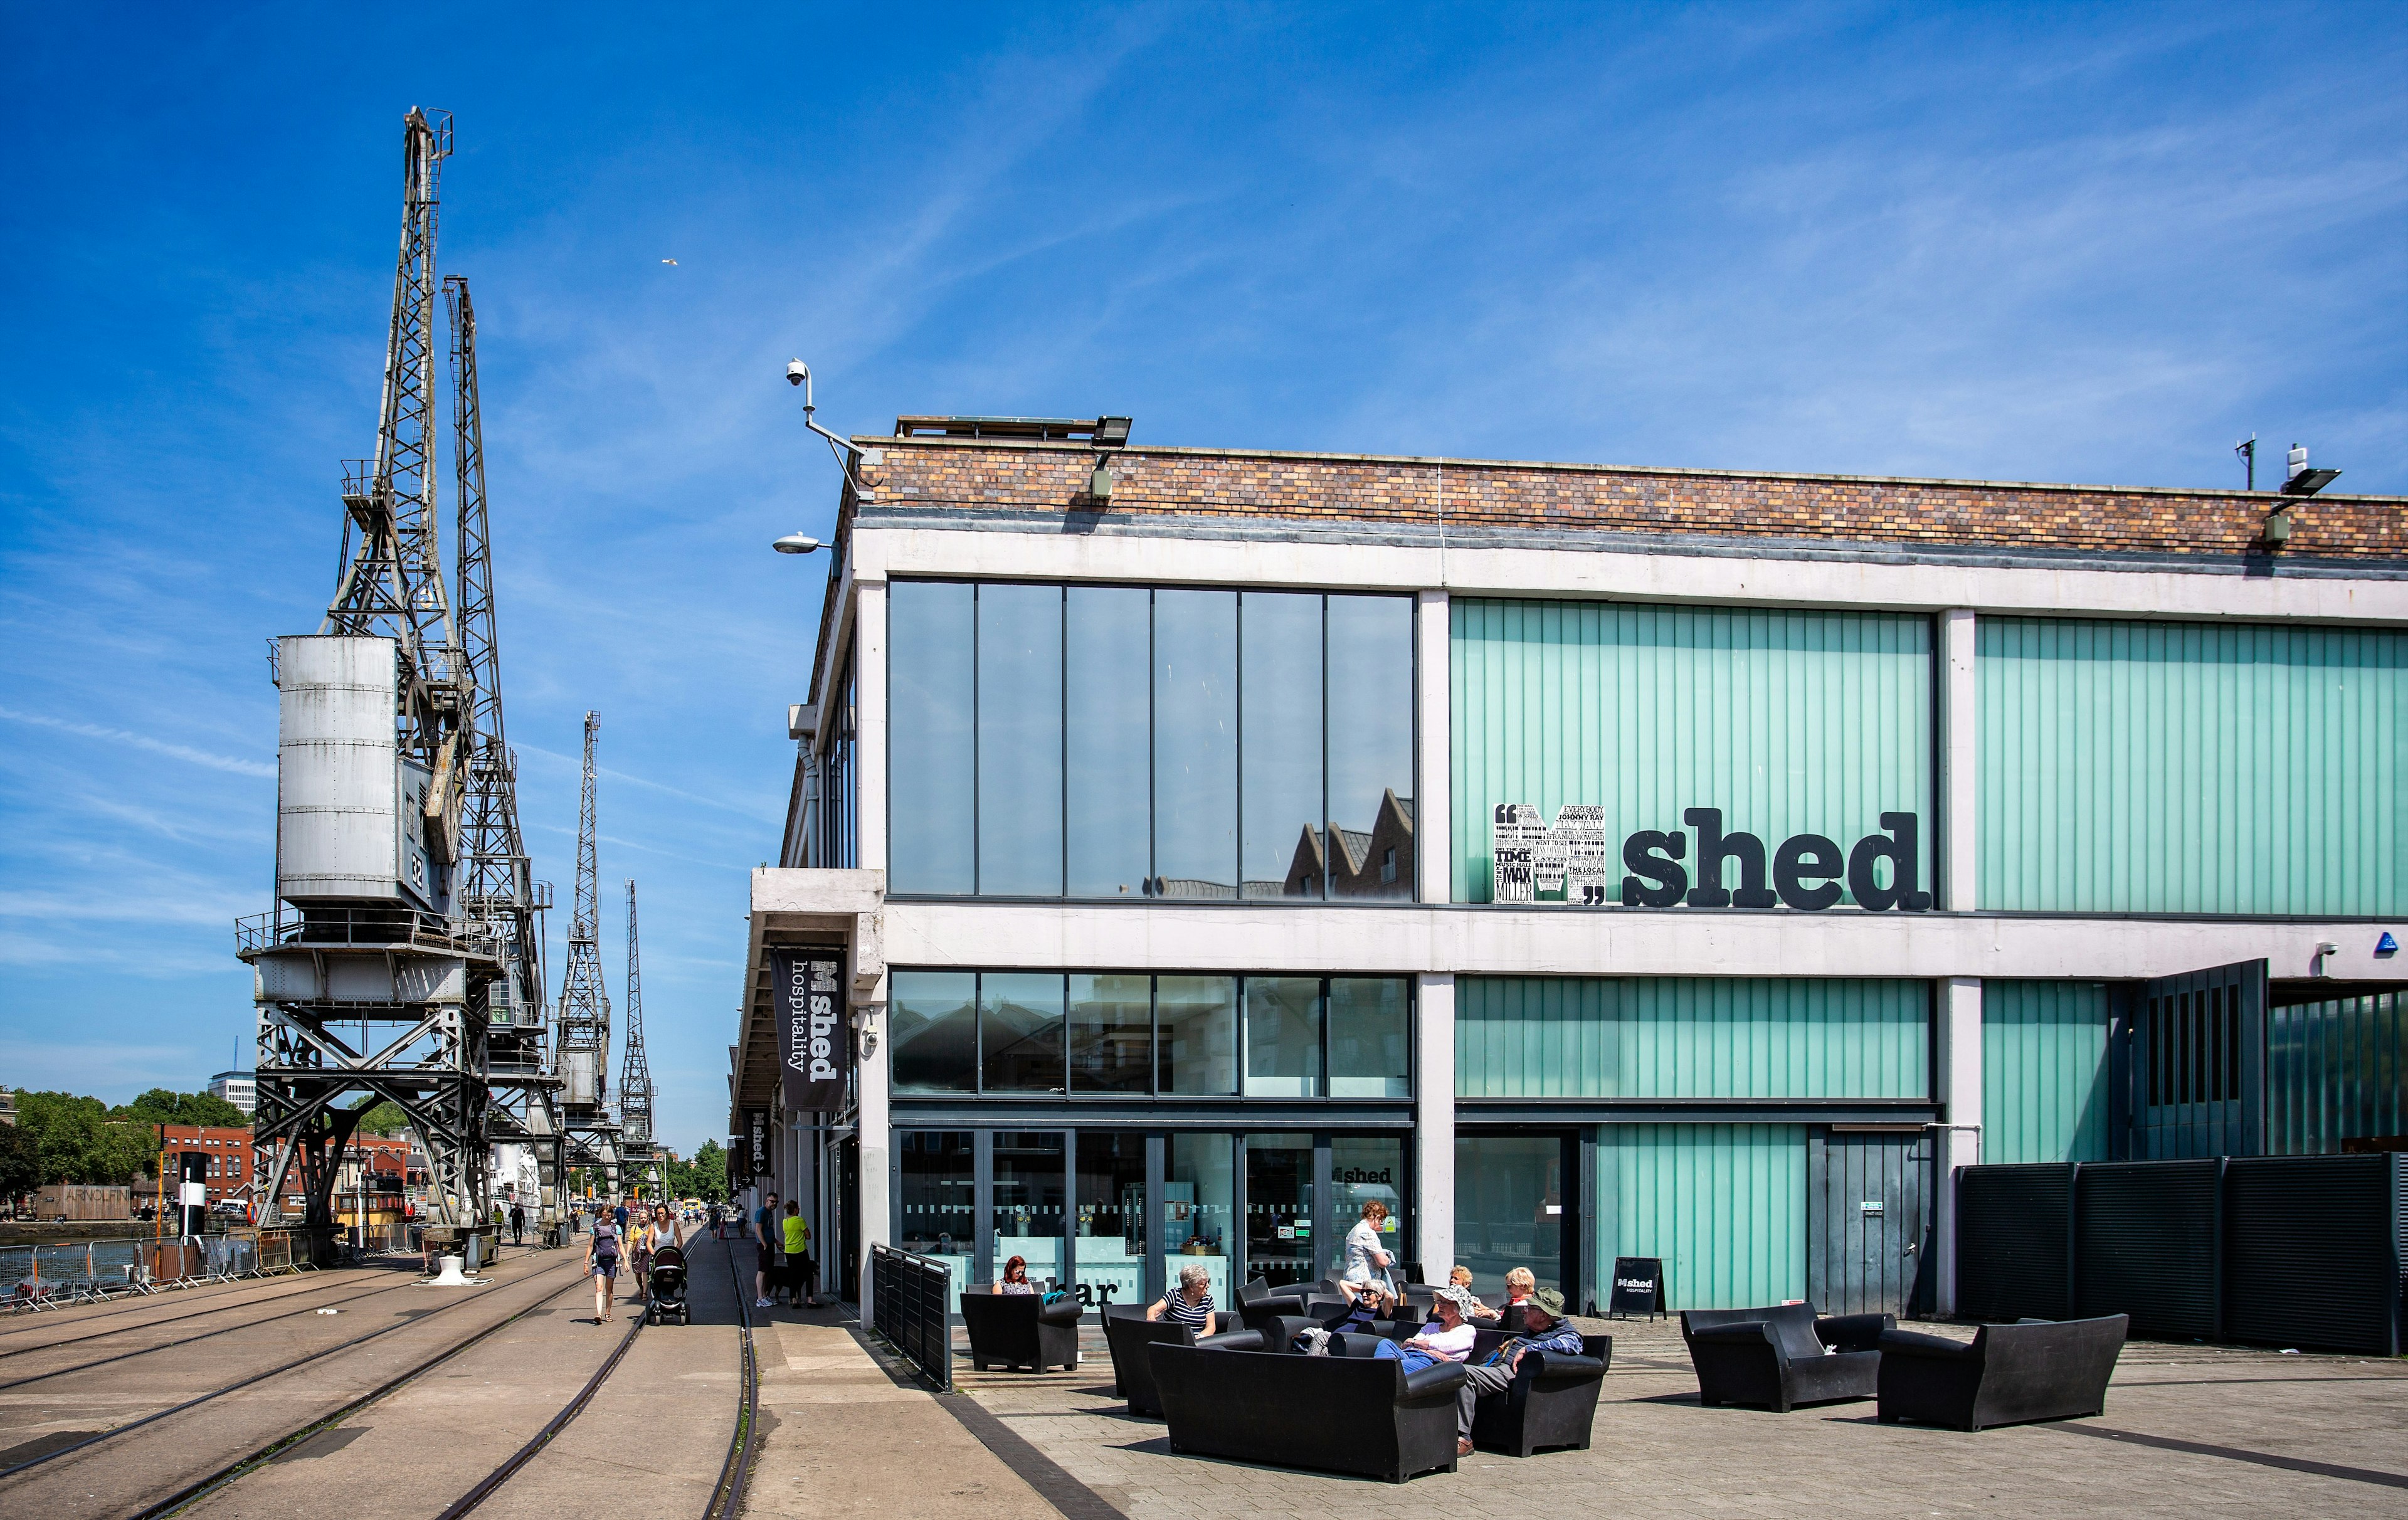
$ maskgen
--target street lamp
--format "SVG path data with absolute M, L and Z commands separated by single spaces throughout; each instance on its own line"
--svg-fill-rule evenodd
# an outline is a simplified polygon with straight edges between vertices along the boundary
M 800 533 L 792 533 L 773 540 L 772 547 L 779 552 L 788 554 L 808 554 L 823 547 L 819 540 Z

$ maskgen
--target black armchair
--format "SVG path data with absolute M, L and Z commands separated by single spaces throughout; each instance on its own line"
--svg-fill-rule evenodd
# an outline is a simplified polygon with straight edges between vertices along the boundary
M 1760 1406 L 1786 1413 L 1797 1405 L 1875 1397 L 1880 1354 L 1876 1347 L 1882 1332 L 1895 1326 L 1893 1315 L 1819 1316 L 1810 1303 L 1723 1311 L 1684 1311 L 1680 1318 L 1698 1382 L 1701 1403 L 1711 1407 L 1727 1404 Z
M 1477 1448 L 1524 1457 L 1542 1449 L 1587 1449 L 1603 1379 L 1611 1367 L 1612 1337 L 1583 1335 L 1580 1355 L 1526 1350 L 1515 1364 L 1512 1380 L 1504 1391 L 1481 1395 L 1477 1400 L 1471 1438 Z M 1480 1330 L 1469 1361 L 1480 1365 L 1500 1345 L 1516 1338 L 1503 1330 Z
M 961 1293 L 961 1309 L 968 1336 L 973 1367 L 982 1371 L 996 1364 L 1042 1372 L 1057 1366 L 1068 1370 L 1078 1363 L 1078 1326 L 1085 1310 L 1075 1298 L 1065 1296 L 1049 1304 L 1034 1294 L 1010 1295 L 977 1288 Z
M 1283 1355 L 1240 1348 L 1238 1342 L 1263 1333 L 1247 1330 L 1192 1346 L 1157 1342 L 1146 1348 L 1174 1450 L 1258 1463 L 1356 1473 L 1398 1483 L 1424 1471 L 1455 1470 L 1455 1396 L 1465 1377 L 1463 1366 L 1449 1361 L 1407 1374 L 1400 1363 L 1361 1352 L 1323 1356 Z
M 1884 1422 L 1913 1420 L 1971 1431 L 2005 1425 L 2103 1413 L 2104 1394 L 2128 1332 L 2128 1316 L 2117 1315 L 2066 1322 L 2029 1321 L 1981 1327 L 1970 1344 L 1921 1333 L 1892 1330 L 1880 1337 L 1879 1419 Z
M 1165 1321 L 1148 1321 L 1145 1308 L 1135 1306 L 1110 1306 L 1101 1311 L 1102 1325 L 1112 1362 L 1115 1394 L 1124 1398 L 1132 1414 L 1160 1417 L 1162 1412 L 1146 1349 L 1153 1343 L 1197 1344 L 1199 1338 L 1194 1328 Z

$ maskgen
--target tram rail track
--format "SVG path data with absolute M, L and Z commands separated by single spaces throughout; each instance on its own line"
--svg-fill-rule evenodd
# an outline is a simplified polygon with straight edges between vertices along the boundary
M 136 1520 L 159 1520 L 194 1509 L 312 1439 L 353 1420 L 479 1344 L 552 1305 L 577 1279 L 563 1283 L 545 1270 L 509 1285 L 513 1288 L 542 1278 L 545 1285 L 537 1296 L 490 1325 L 418 1360 L 336 1408 L 286 1429 L 145 1506 L 125 1511 Z M 730 1250 L 727 1265 L 737 1320 L 738 1390 L 726 1451 L 702 1510 L 703 1520 L 733 1520 L 739 1513 L 759 1440 L 759 1366 L 746 1283 Z M 437 1520 L 463 1520 L 500 1493 L 582 1415 L 622 1367 L 649 1321 L 638 1308 L 625 1334 L 536 1434 L 481 1474 L 437 1513 Z M 154 1424 L 182 1411 L 240 1392 L 425 1319 L 422 1315 L 316 1352 L 30 1461 L 0 1470 L 0 1481 Z
M 197 1286 L 139 1294 L 119 1295 L 99 1301 L 114 1305 L 104 1312 L 80 1312 L 87 1305 L 74 1305 L 42 1313 L 30 1313 L 19 1309 L 10 1310 L 11 1321 L 22 1314 L 22 1323 L 0 1324 L 0 1348 L 7 1348 L 16 1338 L 49 1330 L 69 1328 L 162 1308 L 185 1308 L 196 1302 L 222 1300 L 246 1302 L 258 1301 L 242 1296 L 263 1280 L 251 1279 Z M 294 1272 L 294 1281 L 309 1281 L 312 1286 L 325 1285 L 314 1280 L 325 1275 L 316 1268 Z M 68 1341 L 50 1340 L 36 1346 L 0 1349 L 0 1356 Z M 168 1323 L 186 1315 L 169 1314 L 141 1323 Z
M 172 1340 L 0 1383 L 0 1392 L 179 1347 L 334 1307 L 345 1307 L 416 1285 L 415 1279 L 340 1296 Z M 0 1352 L 0 1356 L 24 1355 L 79 1344 L 86 1341 L 178 1324 L 199 1315 L 176 1316 L 33 1347 Z M 306 1294 L 280 1295 L 265 1301 L 269 1305 L 289 1302 Z M 205 1312 L 223 1312 L 253 1305 L 228 1304 Z M 355 1289 L 360 1283 L 348 1283 L 339 1286 Z M 337 1284 L 317 1284 L 322 1288 Z
M 395 1333 L 424 1325 L 430 1318 L 487 1302 L 490 1296 L 479 1294 L 435 1306 L 424 1313 L 403 1319 L 237 1379 L 214 1389 L 1 1469 L 0 1480 L 22 1480 L 22 1475 L 124 1438 L 157 1424 Z M 509 1314 L 422 1361 L 366 1397 L 345 1404 L 343 1413 L 356 1411 L 481 1341 L 558 1296 L 562 1285 L 549 1279 L 549 1267 L 499 1288 L 505 1294 L 532 1281 L 544 1281 L 544 1291 Z M 137 1513 L 147 1514 L 179 1506 L 195 1496 L 198 1485 L 190 1485 L 172 1500 Z M 343 1415 L 319 1416 L 307 1423 L 311 1430 Z M 229 1470 L 222 1468 L 203 1483 L 223 1478 Z M 271 1444 L 278 1451 L 290 1442 L 286 1437 Z

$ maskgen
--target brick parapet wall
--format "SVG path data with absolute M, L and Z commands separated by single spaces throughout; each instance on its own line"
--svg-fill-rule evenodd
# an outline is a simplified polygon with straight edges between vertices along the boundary
M 1436 528 L 1442 519 L 1447 527 L 1754 537 L 1859 542 L 1891 547 L 2017 548 L 2088 552 L 2231 557 L 2266 553 L 2261 523 L 2282 498 L 2267 494 L 1641 469 L 1563 465 L 1368 458 L 1190 450 L 1122 450 L 1114 455 L 1115 486 L 1108 505 L 1085 495 L 1094 456 L 1087 449 L 959 440 L 860 438 L 883 456 L 863 472 L 881 507 L 1030 512 L 1098 511 L 1119 519 L 1153 513 Z M 2401 498 L 2323 496 L 2298 500 L 2286 558 L 2408 560 Z

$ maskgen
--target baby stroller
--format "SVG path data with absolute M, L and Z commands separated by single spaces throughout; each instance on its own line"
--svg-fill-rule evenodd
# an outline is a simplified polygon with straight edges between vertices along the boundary
M 690 1325 L 690 1307 L 687 1296 L 687 1267 L 683 1252 L 676 1246 L 663 1245 L 654 1250 L 647 1285 L 648 1298 L 646 1311 L 648 1323 L 656 1325 L 672 1316 L 682 1325 Z

